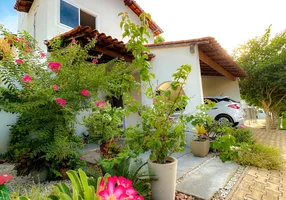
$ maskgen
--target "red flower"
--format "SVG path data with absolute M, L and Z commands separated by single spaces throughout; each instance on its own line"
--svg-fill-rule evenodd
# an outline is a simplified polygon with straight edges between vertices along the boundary
M 59 86 L 55 84 L 53 86 L 53 90 L 56 91 L 60 90 L 59 89 Z
M 24 62 L 24 61 L 20 59 L 17 59 L 15 60 L 16 64 L 23 64 Z
M 28 75 L 26 75 L 22 78 L 23 82 L 32 82 L 32 77 L 31 76 L 27 74 Z
M 48 65 L 51 70 L 51 71 L 55 72 L 60 70 L 61 66 L 62 66 L 61 63 L 57 62 L 50 62 Z
M 92 62 L 94 63 L 98 63 L 98 60 L 97 59 L 93 59 Z
M 96 101 L 96 106 L 100 108 L 100 109 L 104 109 L 104 101 L 98 101 L 97 103 Z
M 90 96 L 90 94 L 88 90 L 84 89 L 81 91 L 81 94 L 84 96 Z
M 57 98 L 56 101 L 56 102 L 59 106 L 63 106 L 62 107 L 66 105 L 66 100 L 65 100 L 61 98 Z
M 11 40 L 8 40 L 7 43 L 10 44 L 11 44 Z
M 40 54 L 41 58 L 47 57 L 46 56 L 46 54 L 44 52 L 40 52 Z
M 11 181 L 13 178 L 14 177 L 10 174 L 5 175 L 7 174 L 0 174 L 0 186 L 6 183 L 7 182 Z
M 75 44 L 76 42 L 75 38 L 74 40 L 73 38 L 72 43 Z

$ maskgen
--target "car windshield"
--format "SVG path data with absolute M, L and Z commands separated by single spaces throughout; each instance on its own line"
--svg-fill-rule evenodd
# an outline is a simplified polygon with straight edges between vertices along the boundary
M 217 101 L 219 102 L 223 101 L 228 102 L 240 103 L 238 101 L 228 98 L 216 98 Z

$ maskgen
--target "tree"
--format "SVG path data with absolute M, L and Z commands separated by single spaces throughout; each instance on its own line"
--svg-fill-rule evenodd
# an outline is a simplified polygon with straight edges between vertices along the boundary
M 262 107 L 266 114 L 266 129 L 270 131 L 271 125 L 277 124 L 279 115 L 285 106 L 286 96 L 286 30 L 280 33 L 271 38 L 271 25 L 261 37 L 256 37 L 250 40 L 245 44 L 240 46 L 234 53 L 234 57 L 239 65 L 245 70 L 248 75 L 248 77 L 240 79 L 240 85 L 242 98 L 252 105 Z
M 163 42 L 165 42 L 165 38 L 160 35 L 159 35 L 155 38 L 154 42 L 155 44 Z

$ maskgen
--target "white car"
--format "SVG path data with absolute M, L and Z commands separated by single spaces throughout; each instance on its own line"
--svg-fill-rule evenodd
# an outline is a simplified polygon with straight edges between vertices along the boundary
M 212 97 L 204 97 L 204 100 L 209 100 L 216 103 L 214 107 L 207 111 L 205 112 L 208 114 L 221 124 L 225 120 L 233 124 L 233 126 L 243 125 L 243 111 L 239 102 L 236 101 L 231 99 L 227 96 L 214 96 Z

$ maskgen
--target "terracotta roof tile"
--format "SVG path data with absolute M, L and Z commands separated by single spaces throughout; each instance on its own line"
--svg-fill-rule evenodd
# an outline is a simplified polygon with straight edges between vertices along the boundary
M 78 26 L 78 27 L 57 36 L 46 43 L 48 45 L 53 40 L 60 37 L 64 39 L 64 41 L 68 43 L 72 41 L 73 39 L 82 41 L 85 45 L 89 40 L 94 38 L 97 40 L 95 48 L 92 53 L 99 54 L 103 54 L 104 57 L 107 61 L 116 57 L 123 58 L 128 62 L 131 62 L 133 58 L 132 52 L 128 51 L 123 41 L 120 41 L 117 39 L 107 35 L 104 33 L 99 33 L 98 30 L 93 30 L 88 26 Z M 149 54 L 149 59 L 152 59 L 155 55 Z

